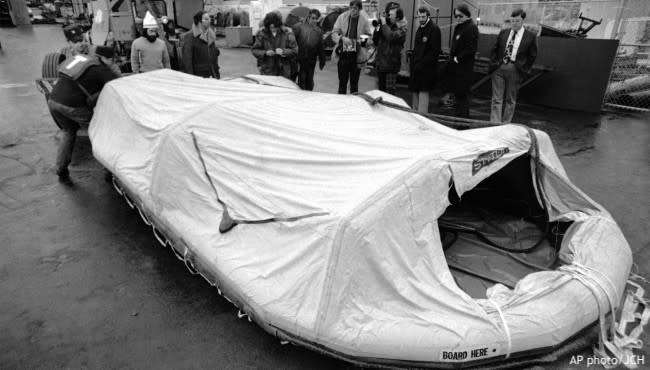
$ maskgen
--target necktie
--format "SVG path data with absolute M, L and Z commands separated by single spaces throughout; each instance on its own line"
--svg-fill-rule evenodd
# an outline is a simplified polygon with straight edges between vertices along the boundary
M 506 46 L 505 55 L 503 59 L 503 62 L 507 64 L 511 61 L 512 54 L 515 40 L 517 33 L 515 30 L 512 36 L 508 42 Z

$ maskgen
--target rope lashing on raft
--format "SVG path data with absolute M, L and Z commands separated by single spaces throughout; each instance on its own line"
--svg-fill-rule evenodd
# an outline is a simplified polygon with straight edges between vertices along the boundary
M 417 114 L 437 122 L 443 121 L 447 126 L 458 129 L 490 127 L 501 126 L 501 124 L 487 121 L 458 117 L 429 113 L 423 113 L 408 107 L 387 101 L 380 96 L 375 98 L 365 93 L 354 93 L 353 95 L 364 99 L 372 106 L 380 105 L 406 112 Z
M 599 317 L 600 333 L 598 346 L 593 348 L 595 354 L 604 360 L 600 362 L 605 368 L 610 369 L 622 364 L 630 369 L 637 369 L 638 362 L 632 350 L 642 348 L 643 342 L 639 339 L 644 327 L 650 319 L 650 311 L 644 297 L 644 291 L 641 287 L 630 280 L 626 282 L 637 289 L 633 292 L 628 291 L 619 322 L 616 321 L 616 314 L 621 297 L 615 286 L 609 277 L 602 272 L 574 261 L 571 265 L 561 266 L 558 270 L 566 273 L 589 289 L 596 300 L 599 311 Z M 638 326 L 634 328 L 630 334 L 626 333 L 627 324 L 638 321 Z M 609 327 L 609 336 L 606 324 L 606 315 L 611 312 L 611 323 Z M 643 306 L 641 313 L 637 312 L 639 304 Z
M 487 300 L 494 306 L 498 313 L 503 325 L 503 329 L 507 342 L 507 350 L 505 359 L 508 359 L 510 356 L 512 348 L 512 342 L 511 335 L 508 324 L 501 308 L 496 302 L 491 299 Z

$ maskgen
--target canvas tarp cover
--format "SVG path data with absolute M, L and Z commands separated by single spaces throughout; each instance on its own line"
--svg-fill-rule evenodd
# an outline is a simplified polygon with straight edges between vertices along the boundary
M 168 70 L 164 70 L 113 80 L 103 90 L 89 130 L 95 157 L 137 195 L 142 207 L 165 223 L 174 234 L 180 235 L 197 257 L 211 268 L 222 284 L 237 292 L 257 319 L 297 337 L 351 356 L 406 359 L 416 361 L 439 361 L 443 348 L 473 348 L 492 342 L 490 357 L 531 347 L 557 344 L 596 319 L 598 314 L 584 314 L 567 327 L 555 315 L 574 315 L 582 306 L 567 308 L 557 306 L 558 295 L 551 306 L 525 303 L 526 290 L 499 294 L 501 303 L 519 299 L 523 305 L 514 307 L 514 316 L 528 312 L 534 321 L 557 323 L 548 330 L 538 329 L 532 338 L 515 341 L 506 339 L 499 315 L 485 300 L 474 300 L 454 283 L 442 250 L 436 221 L 448 205 L 448 193 L 451 181 L 460 195 L 532 148 L 531 132 L 538 144 L 540 162 L 560 183 L 568 185 L 547 197 L 561 199 L 574 192 L 597 213 L 599 208 L 570 184 L 546 134 L 514 125 L 459 131 L 435 123 L 419 115 L 379 105 L 372 106 L 360 97 L 318 93 L 243 82 L 204 79 Z M 548 272 L 520 282 L 532 291 L 556 286 L 558 293 L 574 286 L 561 273 Z M 629 251 L 619 231 L 603 221 L 601 226 L 617 256 Z M 218 231 L 225 204 L 232 218 L 253 223 L 241 223 L 225 234 Z M 611 268 L 629 269 L 630 258 L 626 254 L 619 264 L 610 252 L 594 247 Z M 597 304 L 586 290 L 578 297 L 585 306 Z M 406 106 L 402 100 L 376 91 L 371 94 Z M 526 328 L 513 322 L 510 328 L 513 336 Z M 554 218 L 571 212 L 560 205 Z M 479 166 L 474 162 L 490 157 Z

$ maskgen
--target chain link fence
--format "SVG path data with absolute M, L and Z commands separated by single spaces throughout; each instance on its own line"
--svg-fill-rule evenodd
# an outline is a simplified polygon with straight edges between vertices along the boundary
M 646 111 L 650 111 L 650 59 L 647 58 L 650 51 L 650 44 L 620 44 L 616 58 L 611 73 L 609 85 L 604 99 L 605 107 L 631 110 Z
M 645 16 L 628 18 L 622 21 L 618 34 L 621 41 L 611 72 L 609 85 L 604 100 L 605 107 L 631 110 L 650 111 L 650 16 Z

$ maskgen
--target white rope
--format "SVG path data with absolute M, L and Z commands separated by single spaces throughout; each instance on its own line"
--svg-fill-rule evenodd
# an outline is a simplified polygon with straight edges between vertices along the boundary
M 508 359 L 511 353 L 512 347 L 512 343 L 511 336 L 508 324 L 502 311 L 500 307 L 496 302 L 491 299 L 487 300 L 494 306 L 498 313 L 502 322 L 504 331 L 506 337 L 507 343 L 507 350 L 506 357 L 504 358 Z
M 633 330 L 629 335 L 622 331 L 619 323 L 619 330 L 617 330 L 616 313 L 619 296 L 616 287 L 608 276 L 597 270 L 575 262 L 571 265 L 562 266 L 559 270 L 567 273 L 590 290 L 597 302 L 599 313 L 600 334 L 598 348 L 594 347 L 594 353 L 604 359 L 600 365 L 608 369 L 615 367 L 619 364 L 624 364 L 627 368 L 634 369 L 638 366 L 632 350 L 640 348 L 643 344 L 638 338 L 645 324 L 642 319 L 640 325 Z M 630 310 L 635 311 L 638 302 L 645 306 L 645 301 L 642 296 L 643 292 L 642 288 L 633 293 L 629 293 L 622 311 Z M 609 339 L 606 334 L 607 332 L 605 314 L 611 311 L 612 316 Z M 646 311 L 644 306 L 643 314 L 633 313 L 634 318 L 641 318 L 637 316 L 646 316 L 646 321 L 650 316 L 650 311 Z M 629 306 L 628 299 L 636 299 L 633 309 Z M 606 289 L 607 285 L 614 291 L 614 297 L 610 296 L 610 291 Z M 627 320 L 623 312 L 619 321 L 622 322 Z M 610 361 L 611 353 L 617 361 Z M 606 300 L 601 297 L 600 290 L 604 293 Z M 640 287 L 629 280 L 630 284 Z M 603 303 L 608 305 L 603 310 Z M 604 281 L 597 279 L 599 275 Z

